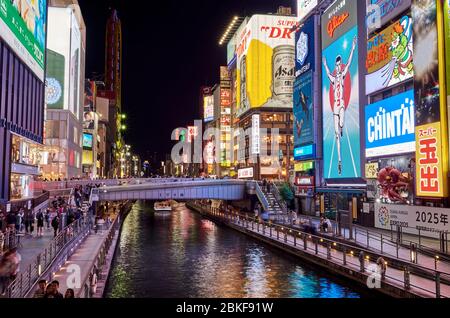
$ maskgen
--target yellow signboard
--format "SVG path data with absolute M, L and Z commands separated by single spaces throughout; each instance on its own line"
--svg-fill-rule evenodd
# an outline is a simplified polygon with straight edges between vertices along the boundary
M 418 197 L 444 197 L 445 195 L 444 172 L 445 170 L 443 165 L 444 161 L 442 156 L 441 133 L 441 122 L 424 125 L 416 127 L 416 190 Z
M 379 166 L 378 162 L 374 163 L 367 163 L 365 166 L 365 173 L 366 179 L 377 179 L 378 172 L 379 170 Z

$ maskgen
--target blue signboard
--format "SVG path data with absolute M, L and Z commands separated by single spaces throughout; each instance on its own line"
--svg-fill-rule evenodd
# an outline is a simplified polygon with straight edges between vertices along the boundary
M 315 146 L 313 145 L 307 145 L 309 146 L 304 146 L 295 148 L 294 151 L 294 158 L 295 160 L 299 160 L 310 159 L 315 157 Z
M 313 73 L 315 69 L 314 48 L 315 50 L 314 41 L 314 27 L 315 17 L 313 16 L 308 19 L 305 22 L 302 26 L 296 33 L 295 37 L 296 55 L 296 77 L 298 77 L 305 73 L 309 71 L 313 71 Z
M 312 72 L 309 72 L 296 79 L 294 86 L 294 106 L 293 110 L 295 119 L 294 120 L 294 143 L 295 149 L 306 144 L 314 144 L 314 135 L 313 116 L 314 112 L 313 105 L 313 83 Z
M 415 115 L 414 92 L 415 91 L 411 90 L 406 92 L 386 99 L 367 106 L 365 110 L 365 123 L 366 157 L 376 157 L 388 155 L 415 152 Z

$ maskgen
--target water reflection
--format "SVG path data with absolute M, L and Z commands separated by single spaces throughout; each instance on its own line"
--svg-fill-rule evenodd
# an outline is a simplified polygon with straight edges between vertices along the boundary
M 168 216 L 161 216 L 153 214 L 150 203 L 138 202 L 124 223 L 107 291 L 107 297 L 189 297 L 193 298 L 208 297 L 249 297 L 253 298 L 266 297 L 272 298 L 285 297 L 305 298 L 320 297 L 324 298 L 359 297 L 360 295 L 352 289 L 332 281 L 302 265 L 298 260 L 288 257 L 228 228 L 219 226 L 186 209 L 180 209 Z

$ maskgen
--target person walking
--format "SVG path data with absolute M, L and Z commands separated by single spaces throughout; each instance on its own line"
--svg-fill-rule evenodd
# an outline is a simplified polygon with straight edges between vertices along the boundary
M 381 276 L 381 280 L 385 280 L 385 276 L 387 268 L 386 262 L 383 257 L 380 256 L 377 260 L 377 264 L 379 272 Z
M 44 216 L 44 219 L 46 224 L 46 228 L 49 229 L 50 227 L 50 210 L 48 207 Z
M 41 237 L 43 236 L 44 220 L 44 216 L 41 210 L 39 210 L 36 216 L 37 222 L 37 237 Z
M 17 277 L 20 271 L 20 266 L 22 259 L 21 255 L 18 252 L 17 248 L 16 247 L 12 249 L 11 248 L 11 253 L 9 256 L 9 258 L 12 263 L 11 281 L 14 281 Z
M 54 236 L 55 238 L 58 234 L 60 220 L 59 222 L 59 216 L 57 215 L 55 215 L 51 222 L 52 227 L 54 230 Z

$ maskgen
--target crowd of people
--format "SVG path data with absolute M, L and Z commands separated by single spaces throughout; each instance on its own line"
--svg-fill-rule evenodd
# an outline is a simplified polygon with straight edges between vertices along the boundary
M 58 299 L 69 298 L 75 298 L 75 294 L 73 289 L 70 288 L 66 290 L 64 297 L 61 292 L 60 294 L 59 288 L 60 286 L 59 281 L 55 280 L 49 283 L 48 284 L 46 280 L 40 280 L 38 283 L 38 287 L 34 294 L 33 298 L 54 298 Z
M 55 238 L 64 228 L 71 229 L 68 226 L 83 217 L 86 212 L 82 208 L 82 203 L 88 199 L 92 188 L 101 186 L 94 184 L 74 187 L 73 195 L 69 200 L 59 197 L 54 200 L 50 203 L 48 208 L 39 210 L 35 212 L 31 209 L 25 207 L 15 208 L 11 212 L 7 213 L 0 211 L 0 293 L 4 295 L 9 284 L 14 281 L 20 271 L 21 256 L 18 251 L 19 241 L 20 237 L 34 238 L 39 239 L 43 238 L 46 231 L 52 231 Z M 59 298 L 55 282 L 53 282 L 45 286 L 48 296 L 45 298 Z

